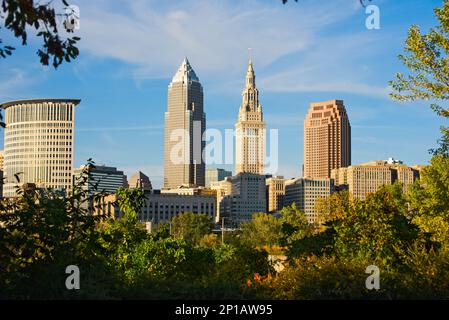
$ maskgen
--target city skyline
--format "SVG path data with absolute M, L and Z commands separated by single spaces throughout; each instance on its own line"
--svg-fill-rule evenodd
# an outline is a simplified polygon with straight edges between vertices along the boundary
M 351 52 L 350 57 L 355 59 L 341 60 L 341 67 L 332 65 L 333 58 L 315 52 L 325 66 L 331 66 L 328 78 L 321 83 L 311 76 L 316 71 L 305 67 L 311 56 L 306 52 L 321 45 L 318 41 L 304 42 L 304 48 L 291 48 L 300 44 L 286 44 L 288 48 L 278 54 L 266 53 L 254 41 L 237 39 L 237 57 L 212 56 L 208 59 L 198 54 L 198 50 L 182 46 L 172 54 L 171 71 L 187 54 L 201 76 L 205 92 L 205 110 L 208 115 L 208 128 L 232 128 L 240 100 L 239 94 L 243 83 L 241 75 L 247 62 L 247 47 L 253 47 L 252 55 L 257 67 L 267 126 L 279 129 L 280 169 L 276 174 L 288 177 L 300 176 L 302 163 L 302 121 L 310 102 L 337 99 L 345 100 L 353 128 L 353 164 L 394 156 L 410 164 L 425 164 L 430 157 L 427 150 L 433 147 L 439 134 L 435 116 L 420 103 L 414 106 L 392 102 L 381 88 L 385 88 L 399 66 L 394 57 L 400 51 L 400 43 L 392 43 L 392 39 L 405 34 L 409 22 L 393 23 L 392 18 L 394 14 L 404 15 L 397 5 L 391 5 L 384 2 L 382 6 L 382 28 L 378 31 L 365 30 L 362 22 L 365 17 L 363 10 L 354 6 L 343 5 L 341 10 L 327 4 L 316 14 L 328 12 L 327 21 L 320 30 L 331 33 L 328 44 L 343 38 L 348 31 L 339 31 L 345 24 L 350 32 L 356 30 L 360 42 L 350 42 L 359 49 L 357 53 Z M 76 115 L 75 136 L 75 167 L 92 157 L 97 163 L 113 166 L 125 171 L 128 176 L 139 169 L 148 175 L 156 187 L 162 186 L 163 140 L 163 114 L 166 108 L 166 88 L 171 73 L 164 69 L 170 63 L 148 58 L 153 67 L 148 69 L 149 75 L 129 74 L 128 67 L 136 64 L 141 69 L 139 61 L 132 62 L 122 57 L 113 57 L 101 51 L 96 55 L 89 49 L 72 65 L 62 68 L 60 74 L 49 70 L 28 78 L 28 72 L 16 67 L 16 62 L 33 53 L 31 49 L 20 51 L 7 62 L 12 66 L 2 72 L 2 79 L 9 79 L 2 84 L 1 101 L 41 97 L 75 97 L 83 100 Z M 281 33 L 301 10 L 316 10 L 309 0 L 300 4 L 288 5 L 283 12 L 274 25 L 283 41 L 289 37 Z M 426 28 L 435 3 L 430 0 L 427 4 L 407 3 L 410 9 L 406 14 Z M 91 15 L 96 11 L 86 10 L 81 15 L 81 33 L 93 31 L 87 26 L 95 20 Z M 366 77 L 355 83 L 360 85 L 348 89 L 348 82 L 354 80 L 355 71 L 366 71 Z M 385 66 L 379 76 L 370 80 L 370 70 Z M 176 11 L 169 5 L 152 8 L 170 14 Z M 268 16 L 276 8 L 274 4 L 262 6 Z M 179 12 L 187 13 L 186 20 L 193 9 L 180 6 Z M 117 8 L 108 8 L 102 14 L 117 13 Z M 348 72 L 347 80 L 339 82 L 339 76 Z M 37 63 L 31 65 L 31 71 L 40 71 Z M 342 58 L 341 48 L 335 51 L 337 58 Z M 239 7 L 244 13 L 248 6 L 246 2 Z M 389 59 L 373 59 L 373 56 L 383 57 L 389 54 Z M 388 29 L 388 41 L 378 41 L 385 36 Z M 207 6 L 199 14 L 205 16 L 204 10 L 214 10 Z M 222 65 L 210 60 L 221 59 Z M 183 17 L 181 13 L 178 17 L 182 23 Z M 304 25 L 295 23 L 297 29 Z M 99 63 L 99 55 L 105 60 Z M 412 137 L 415 144 L 408 143 Z M 271 45 L 275 37 L 270 37 Z M 112 71 L 104 72 L 112 66 Z M 69 87 L 63 83 L 73 83 Z M 70 81 L 61 81 L 62 77 Z

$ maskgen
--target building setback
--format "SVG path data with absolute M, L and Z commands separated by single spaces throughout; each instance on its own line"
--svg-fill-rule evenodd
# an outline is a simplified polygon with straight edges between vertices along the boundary
M 74 119 L 75 106 L 79 104 L 80 100 L 72 99 L 33 99 L 8 102 L 0 105 L 5 110 L 4 157 L 4 169 L 5 183 L 3 189 L 3 197 L 12 197 L 16 196 L 15 187 L 18 183 L 13 175 L 19 174 L 20 184 L 31 183 L 40 188 L 56 189 L 66 192 L 71 192 L 72 186 Z
M 330 178 L 332 169 L 349 166 L 351 163 L 351 126 L 342 100 L 332 100 L 330 101 L 320 102 L 311 104 L 304 122 L 304 159 L 303 176 L 307 178 Z
M 205 186 L 205 164 L 202 158 L 203 151 L 205 147 L 205 141 L 202 140 L 206 125 L 206 116 L 203 110 L 203 88 L 189 62 L 186 57 L 168 87 L 168 110 L 165 114 L 164 173 L 164 188 L 175 188 L 181 185 Z

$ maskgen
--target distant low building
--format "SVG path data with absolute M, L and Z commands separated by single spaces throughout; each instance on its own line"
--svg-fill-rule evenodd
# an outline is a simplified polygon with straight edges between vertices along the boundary
M 332 170 L 331 175 L 335 182 L 336 186 L 340 189 L 348 189 L 349 191 L 354 197 L 362 200 L 366 198 L 368 194 L 375 193 L 381 187 L 384 185 L 390 185 L 398 181 L 402 184 L 404 192 L 407 192 L 409 187 L 419 176 L 420 168 L 407 166 L 401 161 L 391 158 L 387 160 L 383 160 L 371 161 L 367 163 Z
M 162 222 L 170 222 L 173 217 L 185 212 L 191 212 L 195 214 L 204 214 L 210 217 L 212 221 L 215 221 L 216 209 L 216 199 L 215 195 L 199 195 L 201 194 L 190 195 L 170 193 L 161 193 L 154 190 L 150 192 L 145 192 L 145 204 L 138 216 L 138 220 L 143 223 L 148 222 L 155 224 Z M 96 207 L 96 214 L 102 214 L 117 218 L 120 218 L 122 215 L 116 203 L 117 198 L 114 194 L 114 196 L 105 197 Z
M 287 181 L 285 189 L 285 205 L 289 206 L 295 203 L 298 209 L 300 209 L 306 216 L 309 222 L 312 223 L 316 221 L 317 214 L 316 213 L 316 203 L 319 198 L 328 198 L 334 191 L 334 180 L 325 178 L 320 179 L 304 178 L 297 178 Z

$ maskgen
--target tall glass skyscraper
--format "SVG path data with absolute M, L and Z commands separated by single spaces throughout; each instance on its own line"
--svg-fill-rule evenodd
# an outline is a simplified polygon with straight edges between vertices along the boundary
M 205 147 L 205 143 L 202 138 L 206 125 L 206 117 L 203 111 L 203 88 L 189 62 L 186 57 L 168 86 L 168 110 L 165 114 L 164 175 L 164 188 L 175 188 L 182 185 L 199 186 L 205 186 L 205 164 L 202 158 L 202 154 Z

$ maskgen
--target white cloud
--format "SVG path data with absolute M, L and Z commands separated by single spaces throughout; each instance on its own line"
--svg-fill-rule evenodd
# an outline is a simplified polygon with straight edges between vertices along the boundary
M 120 9 L 105 2 L 94 3 L 83 2 L 79 5 L 81 9 L 81 50 L 95 57 L 116 59 L 133 65 L 134 77 L 141 78 L 168 77 L 173 73 L 183 57 L 188 55 L 200 78 L 213 75 L 222 76 L 224 72 L 230 75 L 241 74 L 241 68 L 246 62 L 248 55 L 247 48 L 252 48 L 254 59 L 260 67 L 268 65 L 283 56 L 307 49 L 320 30 L 353 14 L 356 10 L 353 4 L 345 0 L 336 0 L 325 4 L 308 1 L 304 1 L 295 5 L 284 6 L 280 3 L 253 0 L 239 1 L 220 0 L 204 1 L 185 0 L 161 2 L 147 1 L 120 2 Z

